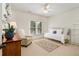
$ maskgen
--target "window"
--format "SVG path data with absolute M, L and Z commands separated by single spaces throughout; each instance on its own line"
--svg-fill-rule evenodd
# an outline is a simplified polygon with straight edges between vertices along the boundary
M 42 23 L 41 22 L 31 21 L 31 25 L 30 28 L 31 34 L 41 34 L 42 32 Z
M 34 21 L 31 21 L 31 26 L 30 30 L 31 28 L 31 33 L 34 34 L 36 33 L 36 25 Z

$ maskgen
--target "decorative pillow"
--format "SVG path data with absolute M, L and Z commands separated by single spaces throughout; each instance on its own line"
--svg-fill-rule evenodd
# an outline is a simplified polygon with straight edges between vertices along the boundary
M 57 29 L 57 34 L 61 35 L 60 34 L 62 33 L 62 29 Z
M 56 34 L 57 32 L 58 31 L 53 31 L 53 34 Z
M 60 28 L 61 29 L 54 28 L 56 29 L 51 29 L 50 28 L 49 33 L 56 34 L 58 34 L 59 35 L 64 33 L 64 30 Z

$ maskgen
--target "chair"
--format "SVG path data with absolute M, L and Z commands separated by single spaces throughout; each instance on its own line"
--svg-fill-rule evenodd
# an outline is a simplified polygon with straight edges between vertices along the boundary
M 32 43 L 32 39 L 31 36 L 26 36 L 26 38 L 22 38 L 21 45 L 26 47 L 30 45 Z
M 32 36 L 26 36 L 25 31 L 22 29 L 20 29 L 19 34 L 22 40 L 21 42 L 21 46 L 25 46 L 25 47 L 29 46 L 32 42 Z

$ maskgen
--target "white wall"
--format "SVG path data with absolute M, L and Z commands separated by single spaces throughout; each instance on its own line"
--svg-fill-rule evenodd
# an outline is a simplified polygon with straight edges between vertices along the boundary
M 2 4 L 0 2 L 0 20 L 1 20 L 2 14 Z M 0 22 L 1 25 L 1 21 Z
M 30 21 L 33 21 L 31 20 L 36 21 L 41 21 L 43 26 L 42 29 L 43 27 L 42 31 L 43 30 L 42 32 L 44 33 L 47 32 L 48 25 L 47 22 L 47 18 L 37 15 L 26 12 L 21 11 L 17 10 L 19 11 L 15 10 L 12 10 L 13 16 L 13 18 L 16 22 L 19 29 L 24 29 L 26 33 L 26 35 L 30 35 Z
M 2 4 L 0 2 L 0 18 L 2 14 L 1 15 L 2 11 L 1 13 L 2 9 Z
M 0 3 L 0 44 L 2 40 L 1 39 L 2 39 L 1 36 L 2 38 L 1 33 L 1 22 L 2 10 L 2 4 Z
M 79 25 L 79 8 L 75 8 L 77 9 L 73 9 L 69 11 L 59 15 L 58 16 L 50 17 L 50 19 L 49 23 L 48 28 L 57 27 L 72 28 L 73 24 L 74 24 L 78 23 Z
M 73 39 L 76 35 L 73 35 L 72 33 L 73 33 L 72 28 L 74 28 L 74 24 L 79 24 L 79 8 L 73 9 L 69 11 L 59 15 L 57 15 L 58 16 L 50 17 L 49 21 L 50 20 L 48 24 L 48 30 L 50 30 L 51 28 L 53 28 L 53 27 L 60 27 L 60 28 L 65 28 L 65 29 L 71 28 L 71 41 L 73 43 L 72 41 L 76 40 L 79 41 L 78 39 Z M 66 31 L 65 31 L 65 34 L 66 34 Z M 78 34 L 77 35 L 78 35 Z M 78 36 L 77 36 L 78 37 Z M 79 43 L 79 42 L 78 43 Z

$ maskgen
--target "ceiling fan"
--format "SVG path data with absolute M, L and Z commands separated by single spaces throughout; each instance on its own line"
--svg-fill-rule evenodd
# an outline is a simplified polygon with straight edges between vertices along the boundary
M 51 9 L 50 10 L 50 6 L 47 2 L 46 4 L 44 4 L 43 8 L 43 12 L 46 13 L 48 13 Z

